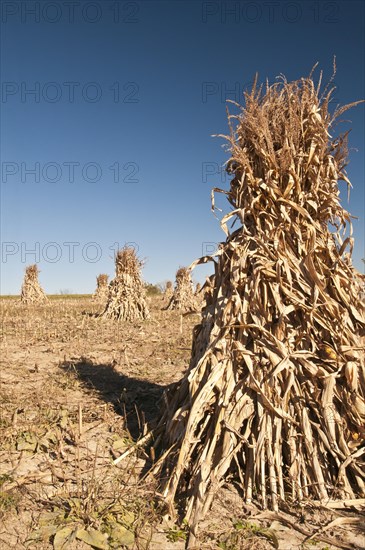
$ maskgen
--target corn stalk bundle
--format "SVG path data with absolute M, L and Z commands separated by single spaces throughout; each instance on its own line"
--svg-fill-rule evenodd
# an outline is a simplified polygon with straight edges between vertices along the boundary
M 184 312 L 193 311 L 197 310 L 198 306 L 196 298 L 194 294 L 193 285 L 191 278 L 190 269 L 181 266 L 176 273 L 176 281 L 174 290 L 170 300 L 166 308 L 164 309 L 173 310 L 180 310 Z
M 128 321 L 143 320 L 149 318 L 149 312 L 146 301 L 146 291 L 141 276 L 141 269 L 143 262 L 138 259 L 133 248 L 125 247 L 117 252 L 115 261 L 116 267 L 116 273 L 115 278 L 109 283 L 109 291 L 106 305 L 101 317 Z
M 38 272 L 39 274 L 38 266 L 35 264 L 27 267 L 26 268 L 24 279 L 21 289 L 21 295 L 20 299 L 22 303 L 27 304 L 39 304 L 44 303 L 48 301 L 47 297 L 39 283 L 38 278 Z
M 166 284 L 162 299 L 165 304 L 169 304 L 170 301 L 173 295 L 173 286 L 172 281 L 167 281 Z
M 96 277 L 97 283 L 97 287 L 92 297 L 92 300 L 96 302 L 103 303 L 107 301 L 109 289 L 108 286 L 108 280 L 109 276 L 106 274 L 101 274 Z
M 320 83 L 316 88 L 311 76 L 289 83 L 284 79 L 263 89 L 256 86 L 246 96 L 235 127 L 227 138 L 231 157 L 226 168 L 233 177 L 226 197 L 233 209 L 221 222 L 228 237 L 214 257 L 200 259 L 191 266 L 210 260 L 214 261 L 214 275 L 205 283 L 207 300 L 200 324 L 195 328 L 190 367 L 181 381 L 166 394 L 166 404 L 158 428 L 162 432 L 155 444 L 158 460 L 152 472 L 161 479 L 162 493 L 172 515 L 177 495 L 191 527 L 190 545 L 193 545 L 198 523 L 206 514 L 218 489 L 229 476 L 238 486 L 245 501 L 278 510 L 284 501 L 298 502 L 310 499 L 350 499 L 365 495 L 365 428 L 365 307 L 359 296 L 363 280 L 351 263 L 352 237 L 344 237 L 345 228 L 351 225 L 350 215 L 340 205 L 338 181 L 343 180 L 350 186 L 345 170 L 347 155 L 346 134 L 334 139 L 328 134 L 337 117 L 354 104 L 339 108 L 331 115 L 328 108 L 332 89 L 319 96 Z M 240 227 L 230 234 L 227 225 L 228 220 L 240 222 Z

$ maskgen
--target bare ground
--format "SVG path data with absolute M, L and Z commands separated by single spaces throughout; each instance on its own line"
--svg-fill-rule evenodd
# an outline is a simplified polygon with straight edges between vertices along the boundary
M 151 320 L 135 324 L 100 320 L 92 316 L 99 308 L 88 299 L 54 299 L 46 306 L 21 306 L 15 299 L 2 299 L 0 398 L 0 547 L 22 549 L 85 549 L 89 548 L 184 549 L 188 528 L 184 523 L 174 523 L 163 515 L 156 484 L 143 477 L 153 459 L 142 447 L 137 449 L 135 445 L 153 426 L 159 412 L 164 388 L 179 379 L 189 364 L 192 328 L 200 319 L 195 315 L 182 318 L 177 312 L 161 311 L 161 298 L 153 295 L 150 299 Z M 340 511 L 311 505 L 293 507 L 277 515 L 244 505 L 233 485 L 228 483 L 220 493 L 207 520 L 203 523 L 199 540 L 199 549 L 241 550 L 278 548 L 282 550 L 351 548 L 365 549 L 364 510 L 359 506 Z M 131 449 L 135 450 L 118 462 L 119 456 Z

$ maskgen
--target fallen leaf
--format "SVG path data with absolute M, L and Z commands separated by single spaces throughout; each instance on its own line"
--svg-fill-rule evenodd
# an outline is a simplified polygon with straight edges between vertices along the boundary
M 76 533 L 76 538 L 95 548 L 102 550 L 108 550 L 109 546 L 107 540 L 106 535 L 94 529 L 90 529 L 87 531 L 84 529 L 78 529 Z

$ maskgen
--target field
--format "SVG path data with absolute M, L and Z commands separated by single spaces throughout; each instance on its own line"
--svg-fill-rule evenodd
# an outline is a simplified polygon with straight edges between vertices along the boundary
M 133 324 L 96 319 L 94 315 L 99 309 L 88 296 L 55 296 L 44 306 L 22 306 L 15 298 L 2 298 L 0 417 L 0 547 L 5 549 L 94 548 L 182 549 L 185 545 L 187 526 L 166 517 L 154 481 L 145 476 L 154 459 L 144 447 L 135 444 L 148 433 L 158 415 L 165 387 L 180 379 L 189 364 L 192 330 L 199 319 L 197 314 L 181 317 L 176 311 L 161 311 L 162 296 L 150 295 L 151 320 Z M 232 550 L 277 548 L 290 550 L 301 549 L 364 548 L 364 514 L 359 510 L 332 510 L 328 508 L 297 507 L 280 514 L 264 513 L 253 506 L 244 507 L 233 484 L 226 484 L 201 530 L 199 548 Z

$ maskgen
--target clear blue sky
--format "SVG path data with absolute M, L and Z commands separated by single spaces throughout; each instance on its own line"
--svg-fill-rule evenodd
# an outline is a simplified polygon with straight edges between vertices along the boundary
M 210 209 L 210 188 L 229 184 L 217 170 L 226 159 L 221 140 L 211 134 L 227 132 L 225 98 L 240 100 L 240 88 L 249 84 L 257 70 L 261 79 L 273 79 L 282 72 L 291 80 L 306 75 L 318 60 L 326 81 L 331 75 L 333 55 L 337 55 L 336 101 L 343 103 L 364 98 L 364 2 L 342 1 L 158 2 L 154 1 L 118 2 L 106 0 L 65 2 L 61 0 L 2 2 L 1 187 L 2 238 L 1 293 L 19 293 L 25 266 L 39 260 L 40 280 L 47 293 L 56 293 L 65 288 L 78 293 L 93 291 L 97 273 L 114 274 L 113 247 L 136 242 L 140 257 L 145 258 L 144 279 L 153 283 L 174 278 L 177 267 L 191 263 L 225 237 Z M 345 207 L 360 220 L 354 222 L 355 238 L 354 264 L 361 270 L 364 253 L 364 105 L 350 111 L 342 130 L 353 127 L 350 137 L 351 152 L 348 170 L 354 188 L 348 205 L 345 191 L 342 196 Z M 198 269 L 195 278 L 201 280 L 210 268 Z

